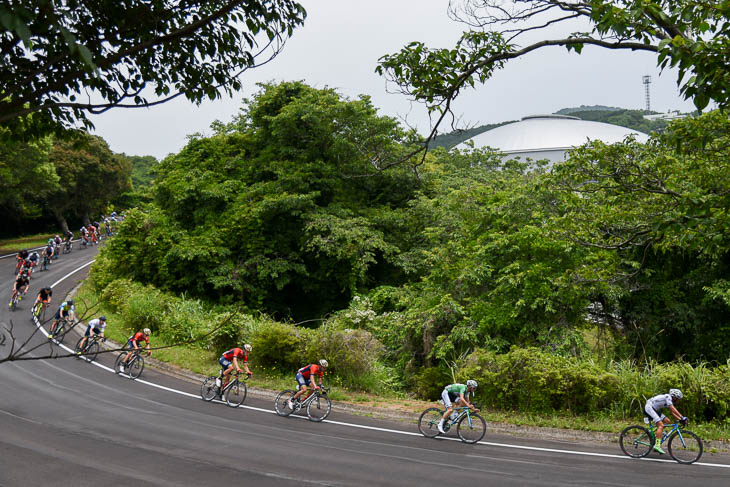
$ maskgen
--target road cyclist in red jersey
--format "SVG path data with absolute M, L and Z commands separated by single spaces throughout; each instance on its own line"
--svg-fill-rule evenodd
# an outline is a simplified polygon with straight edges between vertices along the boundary
M 140 350 L 143 340 L 146 344 L 146 348 L 148 357 L 151 353 L 150 348 L 149 337 L 152 331 L 148 328 L 144 328 L 143 330 L 138 332 L 128 339 L 127 346 L 130 350 L 125 357 L 119 364 L 119 372 L 124 373 L 125 366 L 131 357 L 134 351 Z
M 301 396 L 307 392 L 307 387 L 308 385 L 312 387 L 312 391 L 317 390 L 322 387 L 324 371 L 328 366 L 327 360 L 322 359 L 316 364 L 310 364 L 299 369 L 296 375 L 296 380 L 299 386 L 299 390 L 287 403 L 288 407 L 292 410 L 294 409 L 294 402 L 298 400 Z M 318 385 L 314 378 L 319 375 Z M 310 392 L 303 400 L 304 400 L 312 393 Z
M 232 371 L 235 369 L 239 374 L 243 371 L 239 365 L 239 359 L 241 359 L 246 373 L 250 378 L 253 374 L 248 367 L 248 356 L 252 349 L 251 345 L 245 344 L 240 348 L 233 348 L 223 353 L 219 360 L 222 370 L 221 378 L 216 380 L 216 385 L 220 387 L 223 391 L 230 380 Z

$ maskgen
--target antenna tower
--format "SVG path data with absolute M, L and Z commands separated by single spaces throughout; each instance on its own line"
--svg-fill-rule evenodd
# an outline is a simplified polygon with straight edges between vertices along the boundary
M 645 108 L 647 112 L 651 110 L 650 105 L 650 90 L 651 76 L 646 75 L 642 77 L 642 81 L 645 87 Z

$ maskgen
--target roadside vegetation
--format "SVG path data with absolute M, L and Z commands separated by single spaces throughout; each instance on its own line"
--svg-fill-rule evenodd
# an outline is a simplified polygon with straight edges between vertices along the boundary
M 676 386 L 686 393 L 682 409 L 708 438 L 728 439 L 730 396 L 728 346 L 727 242 L 727 185 L 727 113 L 720 111 L 676 122 L 644 146 L 631 140 L 610 147 L 597 142 L 574 151 L 568 163 L 551 168 L 527 161 L 503 161 L 488 151 L 432 151 L 420 166 L 376 171 L 370 158 L 398 158 L 411 144 L 411 134 L 401 131 L 393 119 L 378 116 L 368 99 L 348 100 L 327 89 L 318 90 L 299 83 L 265 84 L 233 122 L 216 124 L 214 136 L 194 138 L 181 152 L 163 161 L 146 203 L 128 212 L 117 236 L 106 244 L 92 270 L 89 289 L 122 335 L 150 326 L 157 345 L 192 340 L 187 349 L 160 351 L 160 357 L 202 373 L 213 373 L 222 350 L 251 342 L 258 380 L 277 387 L 289 381 L 295 369 L 322 356 L 329 360 L 337 399 L 373 397 L 435 400 L 445 383 L 473 378 L 480 382 L 477 399 L 498 418 L 612 431 L 641 419 L 640 407 L 647 397 Z

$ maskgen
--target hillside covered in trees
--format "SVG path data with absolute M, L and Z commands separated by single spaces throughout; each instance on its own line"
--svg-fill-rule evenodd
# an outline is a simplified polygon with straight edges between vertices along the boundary
M 326 352 L 337 380 L 354 388 L 411 390 L 428 397 L 448 379 L 472 376 L 498 387 L 490 375 L 531 357 L 555 362 L 553 369 L 536 368 L 535 373 L 559 374 L 548 379 L 534 376 L 541 409 L 570 408 L 632 402 L 634 392 L 620 389 L 632 366 L 619 373 L 617 364 L 638 363 L 660 367 L 672 361 L 725 363 L 730 347 L 725 336 L 730 329 L 730 288 L 727 283 L 730 221 L 721 208 L 728 207 L 728 113 L 718 112 L 675 122 L 645 145 L 631 142 L 609 146 L 597 142 L 575 151 L 571 159 L 553 170 L 502 160 L 488 151 L 431 151 L 417 171 L 404 165 L 378 172 L 371 163 L 371 157 L 396 158 L 413 148 L 412 136 L 390 118 L 379 116 L 368 98 L 346 100 L 333 91 L 294 82 L 264 85 L 234 121 L 217 125 L 214 136 L 193 138 L 182 151 L 162 161 L 147 204 L 129 212 L 118 236 L 106 246 L 93 268 L 93 285 L 105 302 L 132 323 L 148 322 L 156 333 L 169 334 L 203 335 L 215 327 L 217 314 L 235 308 L 241 317 L 225 327 L 225 335 L 206 339 L 206 347 L 225 347 L 232 340 L 253 342 L 259 362 L 283 371 Z M 708 419 L 721 413 L 717 402 L 730 400 L 720 392 L 717 401 L 691 406 Z M 499 395 L 500 407 L 517 407 L 524 398 Z M 572 399 L 579 389 L 585 391 L 579 405 Z M 550 391 L 549 384 L 571 383 Z M 642 383 L 648 394 L 656 383 Z

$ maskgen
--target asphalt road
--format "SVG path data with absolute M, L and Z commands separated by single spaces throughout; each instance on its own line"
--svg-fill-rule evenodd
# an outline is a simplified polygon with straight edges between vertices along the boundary
M 305 484 L 355 486 L 466 485 L 511 486 L 674 485 L 711 487 L 730 485 L 730 456 L 705 454 L 699 464 L 687 466 L 653 456 L 643 461 L 624 458 L 617 445 L 519 439 L 487 433 L 482 444 L 468 445 L 449 439 L 424 439 L 414 425 L 333 413 L 325 423 L 314 423 L 297 417 L 281 418 L 273 414 L 272 402 L 249 397 L 241 408 L 233 409 L 223 404 L 202 402 L 197 385 L 170 377 L 148 367 L 138 382 L 113 374 L 110 368 L 114 355 L 99 356 L 100 367 L 75 358 L 0 363 L 0 486 L 120 485 L 131 482 L 135 485 L 286 485 Z M 49 271 L 35 274 L 28 297 L 44 285 L 54 283 L 93 258 L 97 249 L 77 250 L 53 264 Z M 21 340 L 31 336 L 35 329 L 29 318 L 30 299 L 23 300 L 15 314 L 1 306 L 0 321 L 8 325 L 12 317 L 14 337 Z M 87 266 L 54 286 L 55 304 L 87 273 Z M 13 258 L 0 260 L 0 280 L 10 298 Z M 46 355 L 53 346 L 37 332 L 30 343 L 44 345 L 32 353 L 36 356 Z M 0 348 L 0 355 L 7 352 L 7 341 Z

